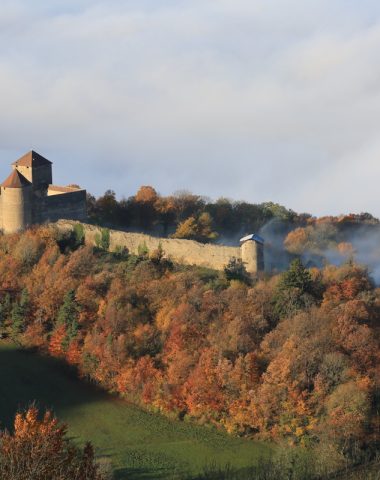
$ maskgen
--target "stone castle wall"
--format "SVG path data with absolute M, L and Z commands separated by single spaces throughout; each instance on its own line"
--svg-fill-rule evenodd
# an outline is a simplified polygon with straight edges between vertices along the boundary
M 166 256 L 181 264 L 203 266 L 222 271 L 232 258 L 242 259 L 242 248 L 209 244 L 203 244 L 189 240 L 158 238 L 143 234 L 137 233 L 130 233 L 113 230 L 110 230 L 110 250 L 114 251 L 119 247 L 127 248 L 130 253 L 138 254 L 139 247 L 146 246 L 150 252 L 155 251 L 160 244 Z M 89 245 L 96 245 L 95 241 L 96 235 L 101 233 L 101 228 L 86 224 L 82 224 L 85 232 L 85 243 Z M 257 245 L 255 242 L 248 242 L 253 244 L 252 249 L 253 261 L 249 261 L 247 250 L 245 250 L 245 259 L 247 271 L 251 273 L 257 273 L 258 269 L 258 265 L 255 260 L 258 256 L 256 251 Z M 61 220 L 55 224 L 61 231 L 68 231 L 73 229 L 76 222 Z M 259 248 L 263 248 L 260 244 Z
M 65 219 L 78 220 L 82 221 L 86 219 L 86 192 L 82 190 L 70 192 L 60 194 L 47 196 L 40 199 L 34 203 L 33 216 L 33 223 L 55 222 L 60 219 Z

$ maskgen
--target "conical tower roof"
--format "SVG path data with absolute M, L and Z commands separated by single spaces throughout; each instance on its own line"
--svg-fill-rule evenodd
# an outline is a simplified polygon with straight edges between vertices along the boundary
M 21 173 L 16 170 L 13 170 L 11 174 L 9 176 L 1 185 L 2 187 L 7 188 L 22 188 L 31 185 L 31 184 Z
M 35 167 L 52 164 L 52 162 L 47 159 L 36 152 L 32 150 L 31 151 L 25 154 L 11 165 L 18 166 Z

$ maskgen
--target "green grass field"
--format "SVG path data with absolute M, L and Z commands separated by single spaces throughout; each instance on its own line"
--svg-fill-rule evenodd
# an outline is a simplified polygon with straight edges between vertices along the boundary
M 91 440 L 100 455 L 109 456 L 115 468 L 119 479 L 140 480 L 174 478 L 183 474 L 195 474 L 201 471 L 205 465 L 215 464 L 223 466 L 228 463 L 237 468 L 244 468 L 256 462 L 260 458 L 269 456 L 272 448 L 266 444 L 233 438 L 212 428 L 203 427 L 168 419 L 162 416 L 145 412 L 97 389 L 75 378 L 75 375 L 57 361 L 18 348 L 7 343 L 0 343 L 0 420 L 2 427 L 10 427 L 16 410 L 27 406 L 34 400 L 40 408 L 52 408 L 61 421 L 68 422 L 70 435 L 79 441 Z

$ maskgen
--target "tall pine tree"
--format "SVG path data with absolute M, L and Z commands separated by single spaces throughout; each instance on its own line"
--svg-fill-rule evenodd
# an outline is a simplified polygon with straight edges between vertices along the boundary
M 69 290 L 66 294 L 62 305 L 58 313 L 57 320 L 57 328 L 64 325 L 66 328 L 66 336 L 64 340 L 62 345 L 65 350 L 67 349 L 70 343 L 77 335 L 79 328 L 78 319 L 80 310 L 76 298 L 74 290 Z
M 20 333 L 22 333 L 25 324 L 25 320 L 28 314 L 30 301 L 29 300 L 29 295 L 27 289 L 23 289 L 22 293 L 19 301 L 15 302 L 12 309 L 11 314 L 11 334 L 12 338 L 16 339 Z

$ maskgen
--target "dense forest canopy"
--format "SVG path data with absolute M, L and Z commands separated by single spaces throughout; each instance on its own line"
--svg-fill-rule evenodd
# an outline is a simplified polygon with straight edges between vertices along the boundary
M 81 375 L 139 405 L 180 418 L 215 424 L 233 434 L 278 440 L 283 439 L 288 443 L 323 450 L 327 445 L 329 462 L 357 461 L 375 454 L 379 436 L 379 334 L 380 292 L 366 267 L 355 263 L 351 257 L 340 266 L 327 265 L 322 269 L 306 268 L 298 257 L 285 272 L 257 279 L 231 274 L 231 265 L 223 272 L 174 264 L 159 251 L 142 251 L 138 257 L 123 251 L 114 253 L 84 245 L 80 227 L 72 236 L 64 236 L 52 227 L 38 227 L 24 233 L 0 237 L 0 319 L 3 332 L 26 346 L 39 348 L 74 365 Z M 316 229 L 325 223 L 315 221 L 302 229 Z

